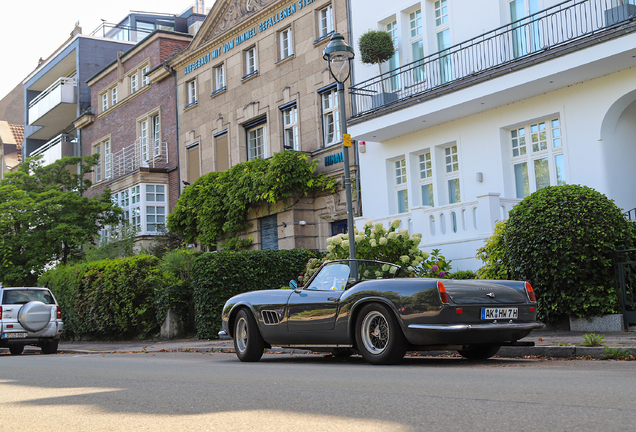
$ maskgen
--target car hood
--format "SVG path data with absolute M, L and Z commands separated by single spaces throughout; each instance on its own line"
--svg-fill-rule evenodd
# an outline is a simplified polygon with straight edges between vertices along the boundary
M 252 291 L 239 294 L 231 298 L 226 302 L 229 304 L 235 303 L 258 304 L 286 304 L 289 297 L 294 291 L 290 289 L 274 289 L 272 290 L 264 290 Z

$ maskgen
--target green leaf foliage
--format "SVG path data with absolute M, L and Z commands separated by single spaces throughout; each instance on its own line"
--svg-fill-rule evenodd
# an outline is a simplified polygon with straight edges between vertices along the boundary
M 496 223 L 493 236 L 486 240 L 485 244 L 477 250 L 477 258 L 484 262 L 484 265 L 478 270 L 477 274 L 479 278 L 483 279 L 508 280 L 508 263 L 505 248 L 505 243 L 506 221 L 500 221 Z
M 388 60 L 394 55 L 395 51 L 394 45 L 392 37 L 388 32 L 381 30 L 377 30 L 371 29 L 361 35 L 358 41 L 359 50 L 361 55 L 361 61 L 366 64 L 380 64 Z
M 140 255 L 133 257 L 79 264 L 74 266 L 60 266 L 43 274 L 38 283 L 51 289 L 59 303 L 65 327 L 63 335 L 66 339 L 84 338 L 115 339 L 125 339 L 134 337 L 143 338 L 156 333 L 159 327 L 157 321 L 155 307 L 155 288 L 157 269 L 160 260 L 154 256 Z
M 553 323 L 564 316 L 577 317 L 593 317 L 616 312 L 620 308 L 615 285 L 613 263 L 614 251 L 634 247 L 636 237 L 633 223 L 627 220 L 611 199 L 588 187 L 576 185 L 563 185 L 543 188 L 527 197 L 512 209 L 503 235 L 504 253 L 508 268 L 508 274 L 512 279 L 525 280 L 531 283 L 539 299 L 539 318 Z
M 240 252 L 226 251 L 203 254 L 196 259 L 192 271 L 192 281 L 195 306 L 195 321 L 199 338 L 216 338 L 221 326 L 222 309 L 226 301 L 233 296 L 244 292 L 268 289 L 278 289 L 283 286 L 287 286 L 291 279 L 297 279 L 310 258 L 320 258 L 324 254 L 314 251 L 296 249 L 294 250 L 266 251 L 244 251 Z
M 101 225 L 115 224 L 122 211 L 111 202 L 110 190 L 91 198 L 82 195 L 91 186 L 91 182 L 83 177 L 91 171 L 97 160 L 97 155 L 84 157 L 66 157 L 43 167 L 39 158 L 28 158 L 21 164 L 16 172 L 7 173 L 0 181 L 0 278 L 6 285 L 34 285 L 46 266 L 66 262 L 79 252 L 82 245 L 93 243 Z
M 238 164 L 224 172 L 212 172 L 199 178 L 184 190 L 172 214 L 168 216 L 168 231 L 181 235 L 186 243 L 199 243 L 207 247 L 215 247 L 218 239 L 231 239 L 239 235 L 248 225 L 247 218 L 249 210 L 265 204 L 278 204 L 296 196 L 300 197 L 324 191 L 335 192 L 335 180 L 315 172 L 317 161 L 309 162 L 305 153 L 290 151 L 277 152 L 271 159 L 258 159 Z M 228 249 L 248 244 L 234 241 L 228 245 Z

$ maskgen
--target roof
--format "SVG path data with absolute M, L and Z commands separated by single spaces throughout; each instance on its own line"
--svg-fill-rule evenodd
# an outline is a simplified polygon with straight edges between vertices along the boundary
M 21 144 L 24 140 L 24 126 L 21 125 L 9 124 L 9 127 L 13 135 L 15 142 L 18 146 L 19 149 L 21 145 Z

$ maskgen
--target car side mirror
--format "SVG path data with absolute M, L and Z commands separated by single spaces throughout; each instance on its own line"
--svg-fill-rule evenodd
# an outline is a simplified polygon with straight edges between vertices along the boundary
M 289 283 L 290 288 L 294 290 L 295 292 L 299 292 L 301 290 L 299 290 L 297 282 L 295 280 L 291 280 Z

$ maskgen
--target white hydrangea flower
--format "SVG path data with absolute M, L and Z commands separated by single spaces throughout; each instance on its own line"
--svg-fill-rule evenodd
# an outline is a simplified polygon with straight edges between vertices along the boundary
M 341 244 L 342 243 L 342 239 L 340 235 L 338 235 L 334 237 L 333 236 L 331 245 L 337 246 Z
M 387 237 L 388 239 L 393 240 L 397 239 L 398 235 L 397 233 L 393 232 L 392 232 L 387 235 Z
M 429 258 L 429 253 L 425 252 L 422 252 L 421 257 L 422 255 L 423 260 L 425 260 Z
M 327 246 L 328 253 L 329 251 L 330 253 L 334 251 L 335 250 L 335 246 L 334 246 L 330 244 L 330 245 Z
M 408 271 L 412 272 L 416 269 L 412 266 L 410 266 L 406 269 L 408 269 Z
M 370 242 L 370 246 L 373 247 L 377 247 L 377 243 L 375 239 L 371 239 Z
M 419 265 L 419 262 L 417 258 L 415 259 L 411 262 L 411 266 L 416 267 Z
M 413 237 L 422 238 L 422 234 L 420 233 L 415 233 L 414 232 Z
M 382 266 L 382 271 L 386 272 L 387 271 L 389 270 L 389 266 L 390 265 L 386 264 Z
M 413 237 L 413 244 L 414 246 L 418 246 L 421 242 L 421 238 L 415 237 Z
M 354 234 L 356 235 L 360 233 L 360 231 L 356 228 L 354 228 Z
M 377 222 L 375 225 L 375 230 L 380 232 L 384 231 L 384 226 L 381 222 Z
M 387 243 L 387 239 L 385 237 L 381 237 L 379 240 L 379 244 L 382 245 L 386 245 Z
M 373 226 L 373 222 L 370 220 L 369 220 L 364 224 L 364 228 L 372 228 Z
M 400 260 L 401 262 L 406 264 L 410 262 L 410 257 L 408 255 L 404 255 L 400 257 Z
M 377 278 L 382 278 L 382 274 L 383 275 L 381 271 L 375 271 L 375 274 Z
M 389 270 L 389 271 L 391 274 L 395 274 L 398 268 L 394 266 L 391 266 Z
M 391 227 L 395 229 L 399 228 L 401 221 L 398 219 L 396 219 L 391 222 Z
M 344 249 L 349 249 L 349 243 L 344 241 L 341 243 L 341 247 Z
M 356 235 L 355 238 L 355 242 L 358 243 L 362 242 L 364 240 L 364 236 L 360 235 Z

